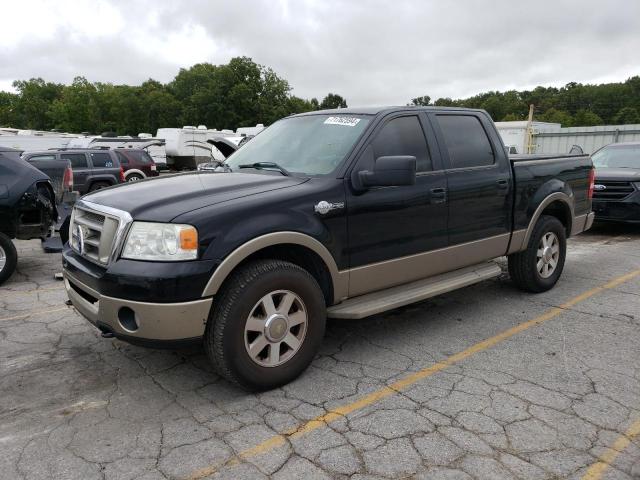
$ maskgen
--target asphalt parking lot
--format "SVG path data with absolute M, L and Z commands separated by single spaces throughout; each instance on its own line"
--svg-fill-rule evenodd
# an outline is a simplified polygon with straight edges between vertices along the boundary
M 517 291 L 506 276 L 364 321 L 331 321 L 320 355 L 302 377 L 281 389 L 255 395 L 238 390 L 212 373 L 201 348 L 176 351 L 142 349 L 114 340 L 106 340 L 64 303 L 66 296 L 54 273 L 60 270 L 60 255 L 44 255 L 37 242 L 17 242 L 21 256 L 16 275 L 0 289 L 0 479 L 75 479 L 326 478 L 525 479 L 566 478 L 591 480 L 640 478 L 640 228 L 600 227 L 570 241 L 566 268 L 557 288 L 538 296 Z

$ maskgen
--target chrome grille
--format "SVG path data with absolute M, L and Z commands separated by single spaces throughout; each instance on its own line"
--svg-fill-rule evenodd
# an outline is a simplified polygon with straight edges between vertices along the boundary
M 102 207 L 109 212 L 101 212 L 101 206 L 92 204 L 90 207 L 88 202 L 79 201 L 74 208 L 70 224 L 70 244 L 72 249 L 83 257 L 97 264 L 104 266 L 108 265 L 117 248 L 123 230 L 130 221 L 129 215 L 106 207 Z
M 634 192 L 634 188 L 631 182 L 623 181 L 603 181 L 595 179 L 595 187 L 593 195 L 593 199 L 606 200 L 621 200 L 625 198 L 629 195 Z

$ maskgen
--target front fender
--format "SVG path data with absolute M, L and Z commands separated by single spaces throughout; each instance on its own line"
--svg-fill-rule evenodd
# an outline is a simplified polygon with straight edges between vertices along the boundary
M 331 275 L 336 296 L 340 295 L 343 279 L 339 272 L 348 268 L 347 233 L 347 218 L 343 207 L 324 214 L 317 213 L 314 208 L 322 200 L 344 206 L 344 191 L 342 181 L 325 181 L 309 182 L 293 187 L 240 198 L 214 205 L 176 217 L 174 222 L 194 225 L 198 229 L 200 245 L 203 249 L 202 260 L 213 260 L 216 266 L 204 295 L 213 295 L 226 277 L 242 260 L 261 249 L 278 245 L 299 245 L 316 254 L 323 262 Z

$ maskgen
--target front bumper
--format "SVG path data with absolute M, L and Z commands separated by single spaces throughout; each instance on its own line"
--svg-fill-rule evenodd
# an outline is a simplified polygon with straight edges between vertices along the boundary
M 596 221 L 624 222 L 625 223 L 640 223 L 640 192 L 636 192 L 623 200 L 617 201 L 599 200 L 593 199 L 593 210 L 596 216 Z
M 127 300 L 103 295 L 81 282 L 65 270 L 63 274 L 65 287 L 69 298 L 76 310 L 105 334 L 111 334 L 128 342 L 157 346 L 174 343 L 187 343 L 203 336 L 212 303 L 211 298 L 179 303 L 153 303 Z

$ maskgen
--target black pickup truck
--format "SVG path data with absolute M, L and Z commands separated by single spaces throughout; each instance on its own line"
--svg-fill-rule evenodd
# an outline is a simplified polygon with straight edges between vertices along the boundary
M 193 172 L 107 189 L 85 196 L 76 205 L 72 215 L 70 244 L 63 253 L 64 283 L 73 306 L 107 336 L 146 345 L 201 340 L 215 368 L 225 377 L 249 389 L 268 389 L 292 380 L 308 366 L 322 341 L 326 318 L 362 318 L 500 275 L 500 267 L 489 260 L 506 255 L 512 280 L 525 291 L 542 292 L 554 286 L 563 270 L 567 238 L 591 227 L 592 161 L 585 155 L 510 160 L 489 115 L 483 110 L 397 107 L 331 110 L 291 116 L 272 125 L 211 172 Z

